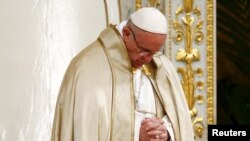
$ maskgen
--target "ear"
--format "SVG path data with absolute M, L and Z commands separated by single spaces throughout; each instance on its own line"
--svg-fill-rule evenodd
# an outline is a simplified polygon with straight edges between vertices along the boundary
M 126 26 L 125 26 L 122 31 L 123 36 L 123 40 L 126 41 L 130 40 L 129 39 L 129 37 L 131 33 L 129 32 L 131 32 L 129 28 Z

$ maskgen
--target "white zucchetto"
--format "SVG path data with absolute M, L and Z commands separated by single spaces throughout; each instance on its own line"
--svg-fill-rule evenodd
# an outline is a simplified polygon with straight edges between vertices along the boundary
M 141 29 L 152 33 L 163 34 L 167 34 L 168 29 L 167 22 L 166 18 L 165 17 L 158 9 L 151 7 L 145 7 L 143 8 L 142 8 L 133 13 L 130 18 L 131 18 L 132 23 L 134 24 Z

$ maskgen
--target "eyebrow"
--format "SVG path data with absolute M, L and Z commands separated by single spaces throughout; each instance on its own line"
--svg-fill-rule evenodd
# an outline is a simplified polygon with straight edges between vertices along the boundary
M 130 29 L 135 40 L 136 44 L 139 49 L 142 49 L 146 51 L 147 52 L 148 52 L 152 53 L 153 51 L 142 46 L 138 44 L 137 38 L 136 37 L 132 29 L 130 28 L 128 29 Z

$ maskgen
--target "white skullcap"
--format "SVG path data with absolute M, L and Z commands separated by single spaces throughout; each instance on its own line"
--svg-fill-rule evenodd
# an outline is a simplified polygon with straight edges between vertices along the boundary
M 141 29 L 149 32 L 161 34 L 167 34 L 168 27 L 167 26 L 167 22 L 165 17 L 158 9 L 150 7 L 146 7 L 142 8 L 133 13 L 130 18 L 133 23 L 134 24 Z

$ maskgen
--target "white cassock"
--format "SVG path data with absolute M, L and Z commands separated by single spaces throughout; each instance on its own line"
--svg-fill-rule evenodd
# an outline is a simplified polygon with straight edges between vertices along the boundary
M 135 119 L 135 132 L 134 141 L 139 141 L 139 135 L 140 131 L 141 123 L 144 118 L 154 118 L 156 114 L 155 100 L 154 95 L 154 91 L 151 83 L 149 79 L 144 73 L 141 69 L 137 69 L 135 73 L 133 75 L 133 79 L 135 95 L 136 102 Z M 164 116 L 162 120 L 164 121 L 164 125 L 165 125 L 169 133 L 171 140 L 174 141 L 174 135 L 172 126 L 167 116 Z

